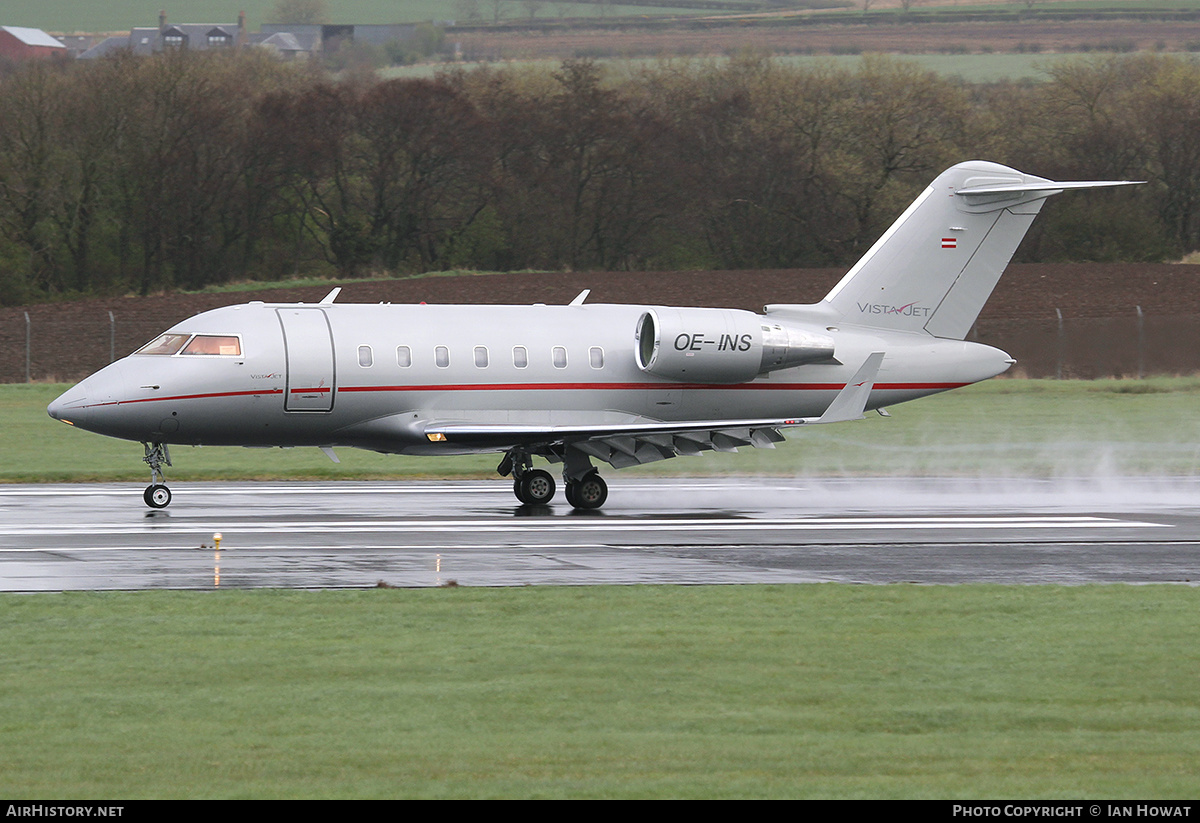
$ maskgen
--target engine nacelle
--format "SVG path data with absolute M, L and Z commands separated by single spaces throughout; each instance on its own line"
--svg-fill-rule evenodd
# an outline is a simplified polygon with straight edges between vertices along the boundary
M 831 337 L 797 328 L 743 310 L 690 308 L 656 308 L 644 313 L 637 324 L 636 363 L 643 372 L 666 378 L 690 382 L 727 384 L 747 382 L 764 373 L 830 358 L 834 352 L 834 342 Z

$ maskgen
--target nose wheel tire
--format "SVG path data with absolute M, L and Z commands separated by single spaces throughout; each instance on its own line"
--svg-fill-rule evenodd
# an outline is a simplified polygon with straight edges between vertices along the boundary
M 145 503 L 151 508 L 160 509 L 165 508 L 171 502 L 172 496 L 171 492 L 167 486 L 162 484 L 152 484 L 146 488 L 143 495 Z
M 522 477 L 516 480 L 514 484 L 514 493 L 521 502 L 528 505 L 547 505 L 552 500 L 556 489 L 554 479 L 548 472 L 541 470 L 532 470 L 524 473 Z
M 593 471 L 580 480 L 568 483 L 566 491 L 567 500 L 575 509 L 598 509 L 603 505 L 607 498 L 608 491 L 606 483 L 599 474 Z

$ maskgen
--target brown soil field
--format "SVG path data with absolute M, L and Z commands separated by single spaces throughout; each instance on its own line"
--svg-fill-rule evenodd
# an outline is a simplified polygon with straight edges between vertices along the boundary
M 1169 264 L 1030 264 L 1010 266 L 982 313 L 973 339 L 999 346 L 1022 362 L 1018 375 L 1095 377 L 1136 373 L 1140 356 L 1148 373 L 1192 373 L 1200 370 L 1200 266 Z M 338 302 L 449 303 L 567 303 L 583 289 L 592 289 L 588 302 L 727 307 L 759 311 L 765 303 L 806 303 L 819 301 L 843 274 L 841 268 L 750 271 L 518 273 L 429 277 L 353 283 L 344 286 Z M 30 377 L 34 380 L 74 381 L 108 363 L 111 355 L 124 356 L 172 325 L 206 309 L 254 300 L 273 302 L 318 302 L 330 289 L 329 285 L 217 294 L 181 294 L 104 298 L 0 309 L 0 382 L 25 382 L 27 327 L 30 341 Z M 1140 306 L 1144 319 L 1144 338 L 1140 344 L 1136 309 Z M 1066 335 L 1060 330 L 1057 311 L 1062 314 Z
M 600 28 L 563 31 L 509 29 L 501 31 L 458 32 L 452 37 L 468 60 L 557 59 L 584 56 L 722 55 L 748 50 L 776 53 L 824 54 L 864 52 L 913 54 L 960 53 L 1009 53 L 1034 50 L 1045 53 L 1098 50 L 1118 44 L 1122 50 L 1186 51 L 1200 42 L 1200 21 L 1078 20 L 1059 22 L 975 22 L 838 25 L 814 23 L 804 25 L 774 26 L 702 23 L 681 21 L 676 24 L 661 24 L 652 28 Z

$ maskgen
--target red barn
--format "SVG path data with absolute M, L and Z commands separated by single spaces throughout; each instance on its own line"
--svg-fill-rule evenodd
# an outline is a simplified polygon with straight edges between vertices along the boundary
M 40 29 L 10 26 L 0 26 L 0 57 L 16 60 L 20 60 L 66 54 L 67 50 L 64 45 Z

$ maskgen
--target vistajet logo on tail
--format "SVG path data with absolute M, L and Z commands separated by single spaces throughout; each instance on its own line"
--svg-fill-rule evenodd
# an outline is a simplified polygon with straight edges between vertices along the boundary
M 864 303 L 858 302 L 857 307 L 862 314 L 872 314 L 897 315 L 905 317 L 929 317 L 932 311 L 931 307 L 922 307 L 915 302 L 899 306 L 874 303 Z

